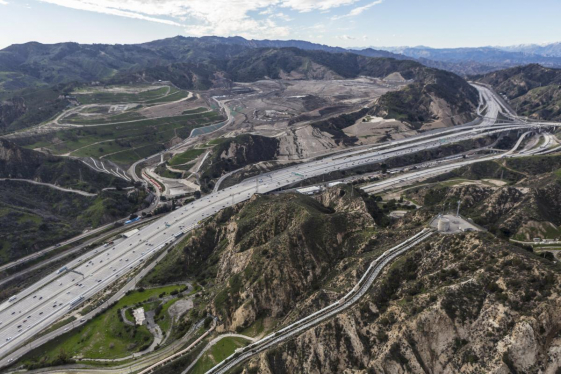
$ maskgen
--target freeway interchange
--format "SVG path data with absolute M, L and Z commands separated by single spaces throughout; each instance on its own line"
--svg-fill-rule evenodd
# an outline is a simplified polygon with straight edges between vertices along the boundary
M 146 225 L 131 237 L 112 245 L 100 247 L 69 262 L 61 271 L 52 273 L 0 305 L 0 366 L 7 365 L 27 352 L 25 343 L 92 297 L 140 267 L 153 256 L 160 253 L 184 234 L 198 226 L 200 222 L 227 207 L 247 200 L 257 193 L 266 193 L 295 184 L 304 179 L 315 177 L 337 170 L 346 170 L 425 150 L 437 148 L 444 145 L 510 131 L 530 132 L 561 125 L 528 121 L 518 118 L 485 87 L 477 86 L 482 101 L 477 113 L 484 115 L 479 123 L 440 130 L 407 139 L 335 153 L 320 159 L 273 171 L 243 181 L 236 185 L 214 192 L 180 208 Z M 496 123 L 499 112 L 508 118 L 510 122 Z M 512 151 L 496 157 L 511 156 Z

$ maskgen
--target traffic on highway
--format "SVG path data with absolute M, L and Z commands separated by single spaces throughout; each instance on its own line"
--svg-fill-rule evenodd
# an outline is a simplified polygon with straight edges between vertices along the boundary
M 495 123 L 498 113 L 508 112 L 491 96 L 490 101 L 486 96 L 491 92 L 480 86 L 481 97 L 487 101 L 485 116 L 480 124 L 467 128 L 462 126 L 432 134 L 428 134 L 358 150 L 343 152 L 321 159 L 273 171 L 243 181 L 236 185 L 214 192 L 180 208 L 142 227 L 138 233 L 113 244 L 101 247 L 79 257 L 11 298 L 0 306 L 0 357 L 4 358 L 0 363 L 5 364 L 15 358 L 10 353 L 49 326 L 122 278 L 128 277 L 133 270 L 140 267 L 150 258 L 200 224 L 200 222 L 227 207 L 247 200 L 257 193 L 265 193 L 296 184 L 301 181 L 337 170 L 348 170 L 362 165 L 376 163 L 395 157 L 435 148 L 448 144 L 504 132 L 541 129 L 545 124 L 528 122 L 521 120 L 503 124 Z M 560 124 L 547 124 L 549 128 Z

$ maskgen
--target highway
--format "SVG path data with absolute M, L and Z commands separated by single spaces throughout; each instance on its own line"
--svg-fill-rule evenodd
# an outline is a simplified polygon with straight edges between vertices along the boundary
M 519 147 L 522 142 L 531 132 L 526 132 L 521 135 L 513 148 L 506 152 L 499 154 L 463 161 L 456 162 L 448 164 L 425 168 L 422 170 L 410 172 L 406 174 L 402 174 L 396 177 L 377 182 L 361 187 L 361 189 L 370 194 L 382 192 L 391 189 L 402 186 L 406 186 L 424 179 L 446 173 L 459 168 L 476 163 L 495 160 L 507 157 L 519 157 L 528 155 L 523 151 L 517 154 L 514 153 Z
M 461 128 L 443 131 L 436 135 L 426 135 L 360 150 L 344 152 L 325 158 L 270 172 L 261 176 L 243 181 L 236 185 L 208 195 L 166 215 L 141 229 L 139 233 L 114 245 L 81 256 L 65 266 L 70 271 L 55 272 L 18 294 L 13 299 L 0 305 L 0 356 L 5 358 L 0 364 L 6 365 L 9 353 L 95 294 L 111 285 L 177 239 L 181 235 L 196 227 L 201 220 L 211 216 L 225 207 L 245 201 L 256 193 L 264 193 L 333 171 L 351 169 L 361 165 L 381 162 L 390 158 L 439 147 L 443 145 L 514 130 L 541 128 L 542 124 L 522 123 L 498 124 L 492 120 L 470 129 Z M 493 104 L 487 103 L 487 114 Z

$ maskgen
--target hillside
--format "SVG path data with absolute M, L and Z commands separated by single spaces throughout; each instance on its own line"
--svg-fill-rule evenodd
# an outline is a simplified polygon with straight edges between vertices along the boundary
M 8 178 L 0 181 L 0 263 L 10 261 L 44 248 L 81 233 L 84 229 L 99 226 L 126 216 L 136 211 L 145 204 L 146 193 L 138 191 L 121 191 L 121 187 L 130 186 L 126 181 L 104 173 L 99 173 L 77 160 L 46 155 L 42 153 L 22 148 L 4 139 L 0 139 L 0 179 Z M 75 193 L 61 191 L 47 186 L 9 179 L 24 179 L 96 194 L 92 196 L 85 196 Z M 108 187 L 117 187 L 112 191 L 101 191 Z
M 210 190 L 214 187 L 214 181 L 224 174 L 241 168 L 245 166 L 263 161 L 273 160 L 278 153 L 279 139 L 255 135 L 247 134 L 228 139 L 213 148 L 211 155 L 205 162 L 203 166 L 200 179 L 203 191 Z
M 275 79 L 286 77 L 292 77 L 296 79 L 346 79 L 364 76 L 384 78 L 393 73 L 399 73 L 404 79 L 414 81 L 404 89 L 383 95 L 377 103 L 371 113 L 385 118 L 393 118 L 406 121 L 416 128 L 420 128 L 425 122 L 441 121 L 448 126 L 464 122 L 470 119 L 478 101 L 477 91 L 457 75 L 441 70 L 428 68 L 414 61 L 398 60 L 387 58 L 371 58 L 348 53 L 336 54 L 320 51 L 307 51 L 290 48 L 270 50 L 259 49 L 242 53 L 229 61 L 227 69 L 230 77 L 236 81 L 251 81 L 267 77 Z
M 123 191 L 104 191 L 93 197 L 79 195 L 21 181 L 0 181 L 0 265 L 45 248 L 82 233 L 84 229 L 97 227 L 127 216 L 142 207 L 146 196 L 144 192 L 134 191 L 130 193 Z
M 374 232 L 377 226 L 363 200 L 350 198 L 350 192 L 349 197 L 327 196 L 323 204 L 311 198 L 295 194 L 272 196 L 255 196 L 249 202 L 223 211 L 198 230 L 147 277 L 146 283 L 165 283 L 182 279 L 189 274 L 215 292 L 212 303 L 208 307 L 223 320 L 227 329 L 238 330 L 249 326 L 259 318 L 281 318 L 288 314 L 299 300 L 305 299 L 311 289 L 319 290 L 342 258 L 357 256 L 362 252 L 369 239 L 365 232 Z M 377 207 L 373 205 L 369 207 L 377 212 Z
M 487 74 L 482 77 L 477 77 L 479 81 L 490 85 L 498 92 L 505 94 L 511 102 L 511 106 L 516 108 L 518 114 L 536 119 L 547 120 L 557 120 L 561 119 L 561 93 L 559 89 L 561 82 L 561 69 L 548 68 L 535 64 L 534 64 L 502 70 Z
M 47 86 L 1 94 L 4 100 L 0 107 L 0 130 L 10 131 L 28 127 L 48 119 L 68 105 L 68 101 L 58 98 L 77 83 L 101 81 L 107 84 L 125 84 L 167 81 L 182 89 L 206 90 L 212 88 L 230 88 L 233 82 L 253 82 L 264 79 L 293 79 L 318 80 L 351 79 L 366 76 L 383 79 L 396 73 L 413 84 L 407 89 L 383 96 L 372 114 L 406 121 L 414 128 L 421 128 L 424 123 L 437 121 L 440 126 L 449 126 L 472 119 L 471 113 L 477 104 L 477 91 L 458 76 L 449 72 L 427 67 L 408 58 L 395 60 L 395 54 L 369 49 L 354 54 L 342 49 L 301 42 L 248 41 L 242 38 L 189 38 L 177 37 L 136 45 L 84 45 L 73 43 L 46 45 L 31 43 L 11 46 L 0 51 L 0 71 L 7 80 L 27 75 Z M 12 82 L 3 81 L 4 89 Z
M 428 181 L 433 182 L 455 178 L 479 179 L 492 178 L 498 179 L 503 178 L 505 185 L 499 186 L 477 183 L 467 183 L 450 186 L 442 185 L 429 185 L 408 190 L 408 197 L 420 202 L 435 213 L 447 202 L 454 204 L 457 200 L 462 200 L 462 211 L 477 223 L 485 227 L 498 236 L 531 242 L 535 237 L 555 239 L 561 236 L 561 179 L 558 174 L 561 169 L 561 156 L 536 156 L 528 158 L 510 159 L 500 162 L 486 162 L 463 168 Z
M 175 64 L 196 64 L 227 60 L 244 51 L 259 48 L 277 48 L 294 47 L 306 50 L 316 50 L 339 53 L 348 52 L 342 48 L 330 47 L 302 41 L 291 41 L 249 40 L 239 37 L 226 38 L 216 37 L 206 37 L 196 38 L 179 36 L 173 38 L 163 39 L 141 44 L 129 45 L 114 45 L 98 44 L 90 45 L 74 43 L 43 44 L 34 42 L 10 46 L 0 51 L 0 72 L 4 72 L 0 79 L 4 89 L 16 89 L 31 85 L 78 81 L 82 82 L 97 81 L 112 77 L 116 73 L 133 72 L 160 66 Z M 389 52 L 369 49 L 367 55 L 375 57 L 400 57 Z
M 23 148 L 5 139 L 0 139 L 0 178 L 10 178 L 27 179 L 45 183 L 55 184 L 62 187 L 66 187 L 95 193 L 106 187 L 124 187 L 130 185 L 126 181 L 111 175 L 97 172 L 78 160 L 47 155 L 36 151 Z
M 26 128 L 40 123 L 49 119 L 69 105 L 69 102 L 60 96 L 70 93 L 71 89 L 71 85 L 57 85 L 55 86 L 45 86 L 26 88 L 14 91 L 0 92 L 0 134 Z
M 244 372 L 275 373 L 337 373 L 346 372 L 369 373 L 529 373 L 538 372 L 555 373 L 560 364 L 557 352 L 561 343 L 557 337 L 561 328 L 555 316 L 561 309 L 558 296 L 560 275 L 559 268 L 524 251 L 501 243 L 483 234 L 472 234 L 460 237 L 446 236 L 433 238 L 394 263 L 356 306 L 304 333 L 295 339 L 265 352 L 244 365 Z M 334 297 L 327 292 L 320 292 L 309 299 L 304 308 L 307 314 L 334 301 Z M 344 282 L 345 275 L 339 275 L 331 283 Z
M 558 295 L 561 270 L 551 262 L 485 233 L 472 233 L 452 236 L 435 236 L 395 262 L 381 277 L 358 304 L 334 318 L 311 329 L 292 340 L 270 349 L 247 362 L 235 373 L 416 373 L 439 372 L 535 372 L 540 368 L 554 373 L 561 360 L 555 353 L 561 344 L 557 337 L 561 327 L 555 317 L 561 310 Z M 297 195 L 255 196 L 251 201 L 226 210 L 208 220 L 148 275 L 145 284 L 161 284 L 193 277 L 206 288 L 200 306 L 220 318 L 219 331 L 233 331 L 262 336 L 332 303 L 346 293 L 360 277 L 371 260 L 415 232 L 433 214 L 428 210 L 414 211 L 387 229 L 372 218 L 380 213 L 372 199 L 356 194 L 351 198 L 349 188 L 337 186 L 314 198 Z

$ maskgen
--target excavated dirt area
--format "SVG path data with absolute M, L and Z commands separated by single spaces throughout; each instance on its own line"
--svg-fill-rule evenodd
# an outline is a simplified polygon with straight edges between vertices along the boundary
M 327 151 L 344 147 L 335 142 L 332 135 L 313 128 L 310 124 L 317 121 L 337 116 L 343 113 L 353 112 L 372 105 L 380 96 L 389 91 L 399 89 L 399 85 L 390 86 L 379 79 L 361 77 L 353 80 L 296 80 L 292 79 L 259 81 L 254 83 L 237 83 L 233 90 L 241 94 L 228 95 L 223 98 L 235 119 L 235 124 L 229 128 L 231 136 L 247 132 L 258 135 L 277 137 L 281 140 L 278 159 L 283 160 L 301 159 L 319 155 Z M 348 135 L 355 135 L 361 139 L 357 144 L 375 142 L 384 136 L 387 131 L 400 133 L 410 130 L 398 120 L 385 123 L 358 124 L 351 126 Z

